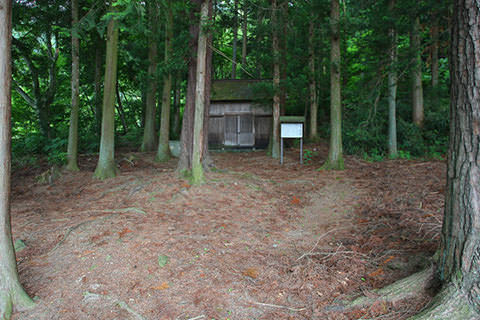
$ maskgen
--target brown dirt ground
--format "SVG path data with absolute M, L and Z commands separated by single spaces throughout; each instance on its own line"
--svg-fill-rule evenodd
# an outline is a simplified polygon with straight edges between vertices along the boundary
M 13 319 L 196 319 L 404 319 L 424 306 L 429 298 L 423 297 L 395 305 L 378 303 L 368 308 L 345 311 L 338 303 L 357 295 L 366 294 L 422 268 L 436 249 L 442 216 L 445 164 L 440 161 L 399 160 L 371 163 L 352 157 L 346 157 L 346 171 L 330 172 L 317 170 L 327 153 L 326 146 L 308 145 L 309 150 L 319 150 L 310 165 L 297 164 L 298 150 L 289 148 L 285 165 L 281 165 L 261 151 L 236 153 L 211 153 L 217 169 L 207 174 L 208 182 L 201 186 L 193 186 L 175 174 L 176 160 L 161 165 L 153 162 L 153 154 L 125 153 L 118 156 L 121 173 L 117 178 L 104 181 L 91 179 L 97 157 L 81 156 L 81 172 L 64 174 L 50 184 L 38 183 L 38 177 L 46 168 L 24 168 L 13 173 L 12 223 L 14 240 L 22 239 L 28 247 L 17 254 L 20 277 L 28 293 L 38 300 L 35 309 L 16 313 Z

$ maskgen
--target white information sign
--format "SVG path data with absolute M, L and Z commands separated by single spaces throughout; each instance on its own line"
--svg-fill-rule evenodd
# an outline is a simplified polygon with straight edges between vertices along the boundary
M 281 123 L 281 138 L 303 138 L 303 123 Z

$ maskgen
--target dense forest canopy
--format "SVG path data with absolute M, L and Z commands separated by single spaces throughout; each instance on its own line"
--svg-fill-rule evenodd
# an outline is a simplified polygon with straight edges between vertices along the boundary
M 153 121 L 155 133 L 159 131 L 165 74 L 171 74 L 170 96 L 170 139 L 179 139 L 187 88 L 188 64 L 193 55 L 189 46 L 191 17 L 188 13 L 195 2 L 173 1 L 113 1 L 116 12 L 109 10 L 110 3 L 96 0 L 79 0 L 79 23 L 72 27 L 70 1 L 40 1 L 16 0 L 13 4 L 13 152 L 16 162 L 32 161 L 33 155 L 47 155 L 49 162 L 62 164 L 66 157 L 71 101 L 71 36 L 78 37 L 80 45 L 79 54 L 79 153 L 98 152 L 99 146 L 107 24 L 112 17 L 119 22 L 118 67 L 115 97 L 115 138 L 119 147 L 140 148 L 145 124 L 147 99 L 153 100 L 156 110 Z M 445 153 L 448 127 L 448 91 L 449 77 L 447 52 L 449 38 L 450 8 L 446 3 L 438 1 L 397 1 L 392 7 L 389 1 L 345 1 L 340 2 L 341 87 L 343 116 L 343 143 L 345 152 L 374 160 L 383 158 L 388 152 L 389 73 L 396 72 L 396 119 L 399 156 L 441 156 Z M 212 79 L 273 79 L 274 57 L 278 58 L 280 69 L 279 97 L 281 114 L 314 116 L 316 121 L 312 139 L 322 138 L 327 140 L 329 135 L 330 67 L 330 0 L 290 1 L 278 0 L 274 24 L 272 20 L 272 2 L 263 0 L 213 0 L 212 20 L 209 26 L 212 36 L 211 48 L 213 52 Z M 170 55 L 165 59 L 166 22 L 170 12 L 172 22 Z M 156 60 L 153 72 L 149 72 L 149 48 L 154 41 L 156 45 Z M 398 58 L 392 63 L 389 57 L 392 29 L 396 32 L 395 49 Z M 272 33 L 278 31 L 278 53 L 272 54 Z M 422 118 L 415 120 L 412 109 L 420 103 L 424 112 Z M 147 98 L 153 80 L 156 88 L 153 97 Z M 152 24 L 154 14 L 158 21 Z

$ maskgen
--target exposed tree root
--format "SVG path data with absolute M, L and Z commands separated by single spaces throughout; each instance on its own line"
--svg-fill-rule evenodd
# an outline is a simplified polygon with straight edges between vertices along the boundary
M 400 280 L 386 287 L 375 291 L 376 297 L 363 297 L 357 298 L 346 307 L 351 308 L 360 307 L 370 305 L 379 300 L 386 302 L 393 303 L 398 302 L 405 299 L 414 297 L 426 292 L 430 285 L 433 278 L 433 267 L 431 267 L 422 271 Z
M 1 292 L 0 295 L 0 319 L 3 320 L 7 320 L 11 318 L 11 316 L 13 309 L 13 303 L 12 299 L 9 294 L 5 292 Z
M 464 291 L 451 284 L 440 291 L 426 308 L 419 314 L 408 319 L 411 320 L 471 320 L 480 319 L 480 316 L 468 302 L 467 296 L 462 292 Z M 394 303 L 423 294 L 426 294 L 433 281 L 433 267 L 429 268 L 398 281 L 386 287 L 376 291 L 372 297 L 361 297 L 355 300 L 345 307 L 348 309 L 351 308 L 367 306 L 379 301 L 383 301 L 389 303 Z
M 0 290 L 0 320 L 6 320 L 10 319 L 13 312 L 14 307 L 18 310 L 25 310 L 31 308 L 35 306 L 35 304 L 31 298 L 27 295 L 23 288 L 18 286 L 13 286 L 16 287 L 9 290 L 2 287 Z
M 434 298 L 424 311 L 417 315 L 410 318 L 409 320 L 471 320 L 480 319 L 480 315 L 475 311 L 469 303 L 467 297 L 462 290 L 450 284 L 449 286 L 441 290 Z

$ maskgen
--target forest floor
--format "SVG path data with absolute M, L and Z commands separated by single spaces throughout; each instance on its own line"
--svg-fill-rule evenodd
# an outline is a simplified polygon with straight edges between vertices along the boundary
M 445 165 L 443 161 L 393 160 L 371 163 L 352 156 L 346 156 L 346 170 L 339 172 L 317 170 L 328 154 L 324 145 L 307 145 L 308 150 L 317 150 L 309 164 L 298 165 L 298 149 L 288 149 L 284 166 L 268 157 L 264 151 L 211 154 L 216 168 L 207 174 L 208 183 L 194 187 L 175 173 L 176 159 L 163 164 L 155 164 L 150 153 L 123 153 L 117 156 L 121 173 L 117 178 L 101 181 L 92 178 L 97 156 L 81 156 L 80 161 L 81 171 L 52 177 L 46 167 L 24 168 L 13 173 L 12 225 L 14 241 L 22 240 L 26 247 L 17 253 L 20 278 L 27 292 L 38 301 L 35 309 L 14 313 L 13 320 L 80 319 L 236 319 L 404 319 L 424 306 L 429 298 L 423 297 L 395 304 L 376 303 L 366 308 L 345 311 L 340 302 L 359 295 L 375 295 L 372 291 L 425 267 L 437 247 L 444 205 Z

